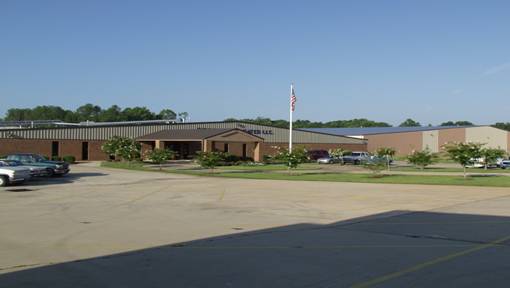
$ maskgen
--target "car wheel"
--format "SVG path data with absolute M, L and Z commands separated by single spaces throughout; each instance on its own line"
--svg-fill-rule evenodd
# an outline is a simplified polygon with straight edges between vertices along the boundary
M 49 177 L 53 177 L 55 174 L 53 169 L 49 168 L 47 170 L 47 176 Z
M 355 160 L 354 163 L 354 165 L 359 165 L 360 163 L 360 161 L 359 160 Z
M 7 177 L 5 176 L 0 176 L 0 187 L 2 187 L 7 186 L 8 182 L 9 182 Z

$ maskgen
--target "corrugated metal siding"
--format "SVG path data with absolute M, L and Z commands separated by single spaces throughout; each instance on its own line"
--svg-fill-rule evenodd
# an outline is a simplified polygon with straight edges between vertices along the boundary
M 253 124 L 241 122 L 199 122 L 195 123 L 159 124 L 123 126 L 99 127 L 87 127 L 53 128 L 20 129 L 0 130 L 0 138 L 45 139 L 72 140 L 107 140 L 114 136 L 118 136 L 136 138 L 152 133 L 168 129 L 189 129 L 212 128 L 237 128 L 246 130 L 255 135 L 264 138 L 265 142 L 274 143 L 279 143 L 288 142 L 288 129 Z M 306 131 L 293 130 L 293 139 L 295 143 L 341 143 L 362 144 L 366 141 L 340 136 L 323 134 Z

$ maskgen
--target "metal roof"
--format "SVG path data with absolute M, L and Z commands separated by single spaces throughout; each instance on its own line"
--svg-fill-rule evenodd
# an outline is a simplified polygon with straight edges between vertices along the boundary
M 47 128 L 0 129 L 0 139 L 37 139 L 80 140 L 84 141 L 97 140 L 107 140 L 114 136 L 128 137 L 134 139 L 152 133 L 165 130 L 210 129 L 230 129 L 237 128 L 245 131 L 253 135 L 263 138 L 266 143 L 284 143 L 288 142 L 289 130 L 285 128 L 281 128 L 272 126 L 255 124 L 241 121 L 219 121 L 215 122 L 198 122 L 176 123 L 132 124 L 123 121 L 122 125 L 96 126 L 61 127 Z M 332 134 L 328 132 L 305 131 L 301 129 L 293 129 L 293 139 L 294 143 L 328 143 L 351 144 L 366 144 L 365 140 Z
M 336 135 L 357 136 L 379 134 L 401 133 L 406 132 L 416 132 L 436 130 L 451 129 L 456 128 L 460 128 L 483 127 L 481 126 L 431 126 L 423 127 L 376 127 L 354 128 L 307 128 L 301 129 L 312 132 L 325 133 Z
M 251 137 L 255 137 L 262 140 L 264 139 L 248 133 L 242 130 L 234 128 L 209 128 L 207 129 L 180 129 L 178 130 L 174 129 L 170 129 L 148 134 L 137 138 L 137 140 L 201 140 L 224 134 L 231 131 L 238 131 L 246 134 Z

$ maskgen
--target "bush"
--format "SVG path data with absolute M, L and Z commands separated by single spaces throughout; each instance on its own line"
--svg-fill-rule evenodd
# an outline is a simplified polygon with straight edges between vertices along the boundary
M 162 164 L 168 160 L 172 159 L 175 155 L 175 152 L 171 150 L 165 149 L 155 149 L 153 150 L 148 152 L 147 155 L 148 159 L 152 161 L 154 163 L 159 164 L 159 168 L 161 171 L 162 167 Z
M 62 157 L 62 159 L 63 161 L 71 164 L 76 162 L 76 157 L 71 155 L 66 155 Z
M 307 161 L 307 150 L 301 147 L 295 147 L 292 152 L 289 152 L 289 151 L 285 149 L 281 149 L 275 158 L 275 159 L 280 160 L 282 160 L 285 165 L 290 169 L 294 169 L 298 167 L 298 165 Z
M 224 153 L 220 152 L 198 152 L 197 155 L 196 160 L 200 166 L 204 168 L 208 168 L 212 170 L 219 165 L 221 161 L 224 161 Z
M 407 161 L 417 167 L 418 167 L 423 170 L 427 166 L 432 164 L 437 161 L 437 156 L 428 149 L 426 149 L 422 151 L 413 151 L 413 153 L 407 156 Z
M 372 173 L 372 177 L 376 178 L 381 177 L 382 177 L 381 172 L 382 171 L 386 169 L 386 161 L 383 159 L 374 159 L 363 164 L 363 167 L 366 169 L 370 170 Z
M 51 161 L 62 161 L 62 158 L 58 156 L 52 156 L 51 159 Z
M 140 156 L 141 145 L 131 138 L 115 136 L 105 142 L 101 147 L 102 151 L 110 156 L 119 157 L 123 160 L 128 161 L 139 160 Z

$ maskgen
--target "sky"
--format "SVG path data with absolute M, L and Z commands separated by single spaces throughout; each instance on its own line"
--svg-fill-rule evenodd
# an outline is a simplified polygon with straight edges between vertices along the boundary
M 56 105 L 73 110 L 88 102 L 107 108 L 114 104 L 124 107 L 145 106 L 154 111 L 170 108 L 178 112 L 188 111 L 192 121 L 222 120 L 229 117 L 242 118 L 266 117 L 288 119 L 289 83 L 295 82 L 297 100 L 294 118 L 318 121 L 359 118 L 365 118 L 397 125 L 408 117 L 427 125 L 452 120 L 468 120 L 477 124 L 509 122 L 510 100 L 510 1 L 384 1 L 355 0 L 351 1 L 240 1 L 104 1 L 0 0 L 0 116 L 10 108 L 33 107 L 39 105 Z

